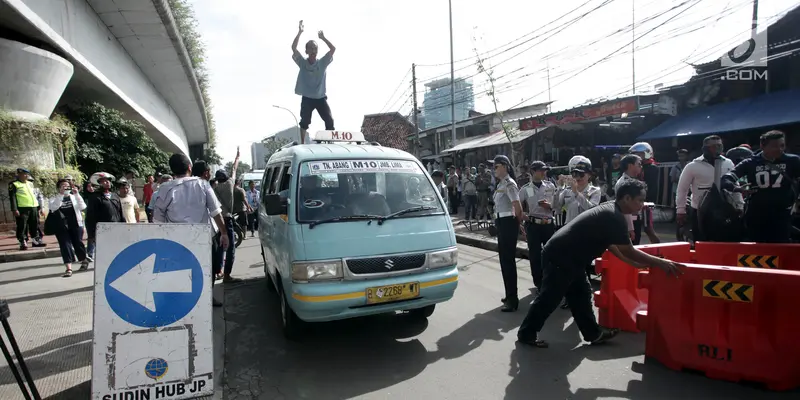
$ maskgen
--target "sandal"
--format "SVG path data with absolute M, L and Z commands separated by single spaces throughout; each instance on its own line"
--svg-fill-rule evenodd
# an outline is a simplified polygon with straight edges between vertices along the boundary
M 71 277 L 73 273 L 74 272 L 70 269 L 67 269 L 65 273 L 61 276 L 64 277 Z

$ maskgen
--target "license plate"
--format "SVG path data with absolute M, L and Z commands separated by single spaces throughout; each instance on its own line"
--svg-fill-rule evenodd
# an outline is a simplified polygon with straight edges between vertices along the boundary
M 410 282 L 412 283 L 407 283 L 377 287 L 367 288 L 365 295 L 367 300 L 367 304 L 374 304 L 395 301 L 411 299 L 419 296 L 419 282 Z

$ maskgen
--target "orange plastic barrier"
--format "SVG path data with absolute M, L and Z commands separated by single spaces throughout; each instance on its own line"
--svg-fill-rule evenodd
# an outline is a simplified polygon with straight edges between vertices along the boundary
M 695 247 L 695 263 L 702 264 L 773 269 L 800 271 L 800 244 L 740 243 L 698 242 Z
M 617 328 L 629 332 L 640 332 L 636 322 L 636 313 L 641 310 L 647 310 L 648 304 L 648 294 L 647 289 L 639 288 L 639 270 L 623 262 L 608 251 L 606 251 L 601 259 L 597 259 L 595 263 L 596 272 L 602 274 L 601 290 L 594 293 L 594 301 L 599 310 L 598 321 L 600 325 L 610 328 Z M 685 263 L 691 259 L 690 243 L 681 242 L 635 246 L 640 250 L 655 256 Z
M 711 379 L 759 382 L 774 390 L 787 390 L 800 386 L 800 342 L 796 339 L 800 328 L 800 272 L 792 271 L 689 264 L 683 275 L 677 278 L 655 269 L 641 273 L 641 285 L 649 290 L 648 310 L 639 313 L 639 325 L 646 333 L 646 355 L 673 370 L 689 369 L 702 371 Z

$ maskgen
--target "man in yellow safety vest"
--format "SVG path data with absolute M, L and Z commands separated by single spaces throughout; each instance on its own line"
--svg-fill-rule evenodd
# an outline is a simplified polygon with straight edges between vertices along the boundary
M 28 180 L 30 173 L 27 169 L 21 168 L 17 168 L 17 179 L 9 183 L 9 199 L 12 211 L 16 219 L 16 236 L 20 245 L 20 250 L 25 250 L 28 248 L 26 234 L 28 231 L 33 239 L 33 247 L 42 247 L 46 246 L 42 241 L 38 227 L 38 214 L 39 204 L 33 183 Z

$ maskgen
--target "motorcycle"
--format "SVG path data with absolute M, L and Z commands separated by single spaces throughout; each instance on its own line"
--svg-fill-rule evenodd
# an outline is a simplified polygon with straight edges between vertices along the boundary
M 233 226 L 235 235 L 235 247 L 238 248 L 246 237 L 246 221 L 244 225 L 240 224 L 242 217 L 240 213 L 234 213 L 232 217 Z

